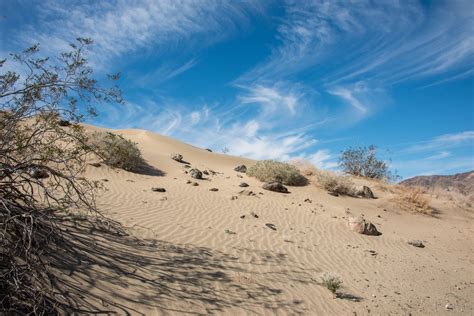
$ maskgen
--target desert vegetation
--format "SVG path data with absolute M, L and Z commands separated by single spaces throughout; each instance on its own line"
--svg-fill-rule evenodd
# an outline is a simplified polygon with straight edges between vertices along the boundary
M 431 215 L 433 214 L 433 210 L 430 206 L 430 202 L 428 198 L 420 187 L 409 187 L 398 185 L 395 188 L 397 193 L 396 197 L 393 199 L 398 206 L 402 209 L 415 212 Z
M 0 310 L 8 314 L 46 314 L 69 313 L 72 302 L 67 301 L 64 296 L 58 295 L 56 277 L 52 272 L 54 265 L 48 258 L 65 255 L 56 251 L 67 249 L 73 252 L 75 243 L 66 248 L 59 246 L 66 243 L 68 229 L 63 225 L 72 212 L 79 210 L 93 221 L 107 222 L 106 218 L 101 216 L 95 206 L 95 194 L 99 183 L 82 178 L 87 159 L 95 151 L 88 143 L 88 137 L 79 123 L 85 118 L 95 114 L 93 103 L 110 102 L 122 102 L 120 91 L 113 83 L 107 87 L 103 87 L 92 77 L 93 73 L 84 56 L 93 41 L 79 37 L 76 42 L 70 45 L 70 50 L 54 58 L 42 57 L 37 44 L 18 54 L 12 54 L 9 60 L 0 60 L 0 69 L 8 63 L 10 68 L 18 71 L 3 71 L 0 76 L 0 248 Z M 111 75 L 111 81 L 118 79 L 118 75 Z
M 322 275 L 321 279 L 322 285 L 328 289 L 334 296 L 338 293 L 337 292 L 341 287 L 343 282 L 339 276 L 333 273 L 329 273 L 327 272 Z
M 141 169 L 145 163 L 137 144 L 119 135 L 109 132 L 94 132 L 90 138 L 90 143 L 97 154 L 101 157 L 105 164 L 114 167 L 123 169 L 129 171 L 136 171 Z
M 397 176 L 391 172 L 387 163 L 377 157 L 377 150 L 375 146 L 372 145 L 367 147 L 363 146 L 355 148 L 349 148 L 343 151 L 342 152 L 339 159 L 339 166 L 344 172 L 351 175 L 364 177 L 374 179 L 396 180 Z
M 330 192 L 342 195 L 353 196 L 357 196 L 357 190 L 354 184 L 351 179 L 347 176 L 343 175 L 339 175 L 334 172 L 322 170 L 318 170 L 316 174 L 317 183 L 324 189 Z
M 299 171 L 295 166 L 290 164 L 276 161 L 272 160 L 264 160 L 258 162 L 247 169 L 247 175 L 254 177 L 263 182 L 280 182 L 283 184 L 293 186 L 302 186 L 307 185 L 308 181 Z

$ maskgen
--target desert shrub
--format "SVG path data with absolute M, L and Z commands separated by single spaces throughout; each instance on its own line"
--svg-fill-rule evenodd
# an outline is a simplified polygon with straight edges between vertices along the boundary
M 352 175 L 365 177 L 375 179 L 381 179 L 394 180 L 399 177 L 390 171 L 387 163 L 381 159 L 377 158 L 376 147 L 372 145 L 368 147 L 363 146 L 355 148 L 350 148 L 342 151 L 339 161 L 339 165 L 344 172 Z
M 319 185 L 327 191 L 343 195 L 353 196 L 357 196 L 357 190 L 354 184 L 348 176 L 340 175 L 330 171 L 319 170 L 316 175 L 317 181 Z
M 134 171 L 140 169 L 144 163 L 141 153 L 136 143 L 124 138 L 123 136 L 108 132 L 95 132 L 91 138 L 91 143 L 103 160 L 105 164 L 129 171 Z
M 87 164 L 87 157 L 93 153 L 84 130 L 79 124 L 87 114 L 93 115 L 95 110 L 87 104 L 102 102 L 121 102 L 120 93 L 117 87 L 103 88 L 92 77 L 92 71 L 83 55 L 85 48 L 92 43 L 90 39 L 78 38 L 76 43 L 71 44 L 71 50 L 53 59 L 38 56 L 40 46 L 34 45 L 20 54 L 12 54 L 9 59 L 0 60 L 0 69 L 6 64 L 19 72 L 7 71 L 0 73 L 0 314 L 15 315 L 38 315 L 71 314 L 71 301 L 58 290 L 58 277 L 51 272 L 59 266 L 51 266 L 50 256 L 58 258 L 64 254 L 55 252 L 64 240 L 63 218 L 70 212 L 80 210 L 96 218 L 107 219 L 99 215 L 93 199 L 99 183 L 85 179 L 81 176 Z M 61 119 L 71 121 L 69 128 L 62 127 Z M 76 256 L 78 243 L 68 249 Z
M 254 165 L 248 168 L 246 174 L 256 178 L 263 182 L 270 182 L 277 181 L 287 185 L 296 186 L 302 186 L 307 184 L 308 180 L 304 176 L 300 174 L 299 170 L 293 165 L 272 160 L 264 160 L 258 162 Z
M 321 278 L 322 284 L 325 287 L 329 290 L 334 294 L 338 293 L 337 292 L 341 287 L 343 282 L 339 276 L 333 273 L 324 273 Z
M 424 194 L 422 189 L 418 187 L 412 187 L 398 186 L 398 195 L 395 200 L 399 207 L 406 210 L 413 211 L 425 214 L 432 215 L 432 210 L 430 206 L 430 202 L 428 198 Z
M 304 159 L 300 158 L 296 159 L 294 159 L 288 162 L 293 165 L 299 170 L 302 175 L 307 176 L 312 176 L 317 175 L 318 171 L 314 165 L 308 161 Z

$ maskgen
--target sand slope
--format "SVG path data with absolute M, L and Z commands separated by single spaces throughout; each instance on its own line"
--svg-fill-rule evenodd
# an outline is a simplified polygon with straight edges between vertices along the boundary
M 139 130 L 115 131 L 138 143 L 146 160 L 155 170 L 146 174 L 137 174 L 102 166 L 88 168 L 86 176 L 92 179 L 107 179 L 106 189 L 98 199 L 100 208 L 110 216 L 133 228 L 134 235 L 141 238 L 157 238 L 152 244 L 122 242 L 118 239 L 98 240 L 111 249 L 110 263 L 98 266 L 96 272 L 81 280 L 81 288 L 96 295 L 97 301 L 91 303 L 107 310 L 135 314 L 156 315 L 179 314 L 284 315 L 293 314 L 320 315 L 414 315 L 473 314 L 474 288 L 474 229 L 472 212 L 456 208 L 448 201 L 436 201 L 440 212 L 435 218 L 396 209 L 389 192 L 378 190 L 375 184 L 357 180 L 370 186 L 379 198 L 374 200 L 332 196 L 312 184 L 305 187 L 290 187 L 291 194 L 281 194 L 262 190 L 260 181 L 232 171 L 237 164 L 252 165 L 252 160 L 214 153 L 182 143 L 170 138 Z M 354 214 L 362 214 L 377 225 L 383 235 L 376 237 L 361 235 L 348 230 L 345 219 L 347 209 Z M 333 299 L 328 290 L 318 284 L 323 272 L 335 272 L 343 278 L 342 299 Z M 185 160 L 200 170 L 211 169 L 217 173 L 204 180 L 195 180 L 185 173 L 184 165 L 169 158 L 175 152 L 183 155 Z M 426 246 L 422 249 L 406 244 L 411 239 L 423 240 Z M 255 192 L 255 196 L 239 195 L 243 188 Z M 151 187 L 164 187 L 165 193 L 152 192 Z M 276 225 L 276 232 L 266 227 L 267 222 Z M 444 310 L 447 303 L 453 304 L 453 311 Z M 238 186 L 243 180 L 249 184 L 247 189 Z M 187 184 L 187 179 L 198 182 L 199 186 Z M 219 188 L 213 193 L 209 188 Z

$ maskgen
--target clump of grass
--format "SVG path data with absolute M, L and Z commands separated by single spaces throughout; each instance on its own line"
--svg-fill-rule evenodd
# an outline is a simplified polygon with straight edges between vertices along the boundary
M 413 211 L 425 214 L 432 215 L 433 211 L 430 206 L 430 202 L 428 198 L 423 194 L 423 190 L 418 187 L 412 187 L 398 186 L 398 192 L 399 190 L 398 196 L 395 200 L 399 207 L 406 210 Z
M 276 181 L 286 185 L 295 186 L 303 186 L 307 184 L 308 180 L 301 174 L 297 168 L 293 165 L 272 160 L 264 160 L 258 162 L 254 165 L 247 169 L 247 175 L 254 177 L 258 179 L 263 182 L 274 182 Z
M 322 284 L 325 287 L 335 295 L 337 294 L 337 292 L 342 286 L 343 281 L 342 280 L 339 276 L 333 273 L 324 273 L 321 278 Z
M 91 143 L 95 150 L 102 158 L 105 164 L 129 171 L 135 171 L 143 166 L 144 161 L 140 151 L 137 146 L 137 144 L 119 135 L 109 132 L 95 132 L 91 138 Z
M 331 192 L 343 195 L 352 196 L 357 196 L 357 190 L 354 184 L 348 176 L 337 175 L 336 173 L 328 171 L 319 170 L 316 175 L 317 181 L 321 187 L 330 192 Z

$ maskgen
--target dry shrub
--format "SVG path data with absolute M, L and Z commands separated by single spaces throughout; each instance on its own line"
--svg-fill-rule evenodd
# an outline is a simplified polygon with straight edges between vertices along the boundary
M 317 180 L 319 185 L 327 191 L 343 195 L 353 196 L 357 196 L 357 190 L 354 184 L 348 176 L 342 176 L 330 171 L 319 170 L 316 175 Z
M 308 180 L 304 176 L 300 174 L 299 170 L 293 165 L 272 160 L 264 160 L 258 162 L 247 170 L 247 175 L 254 177 L 258 179 L 263 182 L 272 182 L 277 181 L 287 185 L 296 186 L 303 186 L 307 184 Z
M 299 170 L 302 175 L 307 176 L 312 176 L 317 175 L 318 171 L 314 165 L 308 161 L 304 159 L 300 158 L 292 160 L 289 163 L 293 165 Z
M 425 214 L 432 215 L 433 211 L 430 206 L 430 202 L 428 198 L 423 194 L 423 190 L 419 187 L 413 187 L 397 186 L 396 189 L 398 189 L 398 195 L 395 199 L 395 201 L 399 207 L 406 210 L 413 211 Z
M 321 277 L 322 285 L 332 292 L 334 294 L 338 293 L 337 292 L 341 287 L 343 282 L 341 278 L 336 274 L 335 273 L 331 273 L 325 272 Z
M 141 168 L 144 163 L 141 153 L 137 146 L 137 144 L 119 135 L 109 132 L 96 132 L 92 135 L 91 140 L 92 144 L 98 153 L 103 159 L 105 164 L 129 171 L 135 171 Z

